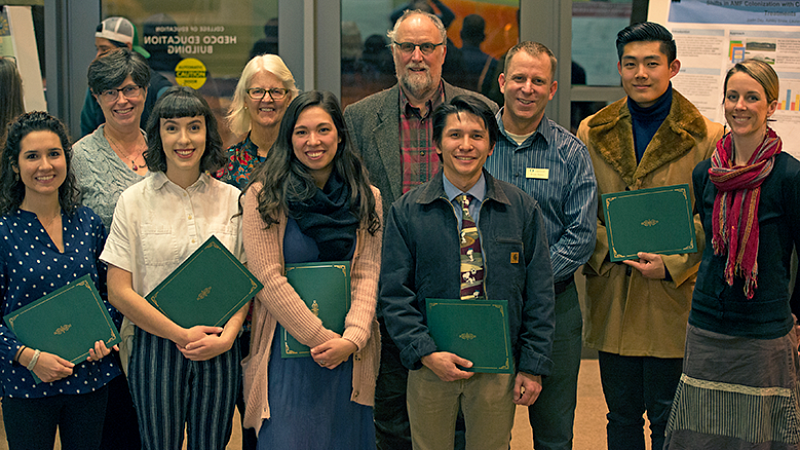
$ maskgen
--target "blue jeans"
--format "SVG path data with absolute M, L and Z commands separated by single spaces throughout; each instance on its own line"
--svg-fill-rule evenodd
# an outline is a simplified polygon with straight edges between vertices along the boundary
M 600 372 L 604 395 L 609 409 L 607 431 L 608 448 L 616 450 L 645 450 L 645 445 L 643 429 L 644 423 L 643 413 L 647 412 L 651 431 L 652 449 L 661 449 L 664 444 L 666 427 L 672 403 L 682 370 L 682 358 L 667 359 L 648 357 L 633 357 L 603 352 L 599 352 Z
M 552 357 L 554 364 L 551 375 L 543 378 L 542 392 L 534 404 L 529 407 L 529 418 L 533 433 L 534 449 L 539 450 L 572 450 L 573 428 L 577 396 L 578 373 L 580 366 L 582 343 L 582 317 L 575 283 L 571 283 L 564 292 L 557 295 L 555 301 L 555 330 Z

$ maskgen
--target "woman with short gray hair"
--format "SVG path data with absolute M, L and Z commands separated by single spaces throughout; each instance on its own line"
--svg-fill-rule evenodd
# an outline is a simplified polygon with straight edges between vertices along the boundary
M 144 178 L 148 170 L 143 154 L 147 146 L 144 133 L 140 128 L 141 117 L 146 103 L 147 90 L 150 80 L 150 70 L 143 58 L 130 50 L 121 48 L 110 52 L 94 60 L 87 71 L 90 90 L 103 112 L 106 121 L 93 132 L 73 144 L 73 168 L 82 193 L 84 205 L 89 207 L 101 218 L 106 230 L 110 229 L 113 213 L 118 199 L 123 191 Z M 141 444 L 136 417 L 125 376 L 114 379 L 109 385 L 109 404 L 113 406 L 107 409 L 102 449 L 128 449 L 139 448 Z
M 119 195 L 130 186 L 139 181 L 149 172 L 143 154 L 147 147 L 145 136 L 140 127 L 140 119 L 143 111 L 150 78 L 150 70 L 143 58 L 128 49 L 118 49 L 93 61 L 88 70 L 89 88 L 102 110 L 106 121 L 91 134 L 86 136 L 74 144 L 74 162 L 76 175 L 84 197 L 84 203 L 100 216 L 106 228 L 110 227 L 114 209 Z

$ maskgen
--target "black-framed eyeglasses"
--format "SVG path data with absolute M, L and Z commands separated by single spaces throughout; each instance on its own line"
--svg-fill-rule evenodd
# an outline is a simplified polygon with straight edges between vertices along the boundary
M 282 88 L 273 88 L 269 89 L 259 88 L 248 88 L 247 91 L 248 95 L 252 100 L 256 101 L 260 101 L 268 94 L 273 101 L 279 101 L 283 99 L 288 93 L 288 89 Z
M 120 91 L 123 95 L 123 96 L 129 99 L 133 99 L 139 96 L 141 88 L 140 86 L 133 84 L 135 85 L 128 85 L 121 88 L 114 88 L 105 90 L 100 93 L 100 98 L 107 102 L 112 102 L 118 99 Z
M 423 55 L 429 55 L 439 46 L 445 45 L 441 43 L 436 44 L 428 42 L 417 44 L 409 42 L 399 42 L 393 41 L 393 44 L 397 46 L 402 53 L 410 54 L 414 52 L 416 47 L 419 47 Z

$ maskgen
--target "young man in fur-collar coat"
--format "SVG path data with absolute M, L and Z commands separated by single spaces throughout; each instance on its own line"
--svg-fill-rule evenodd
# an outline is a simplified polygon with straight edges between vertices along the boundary
M 644 448 L 643 414 L 647 412 L 652 434 L 652 448 L 661 448 L 673 397 L 680 378 L 687 322 L 696 275 L 705 243 L 701 224 L 695 212 L 695 224 L 698 252 L 665 256 L 639 252 L 638 259 L 615 263 L 610 262 L 603 212 L 601 205 L 598 209 L 597 241 L 594 252 L 585 267 L 587 312 L 584 337 L 586 346 L 598 350 L 603 391 L 609 408 L 607 432 L 608 448 L 623 450 Z M 615 102 L 582 122 L 577 136 L 588 146 L 598 183 L 598 195 L 686 183 L 691 187 L 691 171 L 701 161 L 710 157 L 723 131 L 722 126 L 708 120 L 684 97 L 673 89 L 670 81 L 680 70 L 675 43 L 670 32 L 660 25 L 652 23 L 640 23 L 624 29 L 617 35 L 618 68 L 627 97 Z

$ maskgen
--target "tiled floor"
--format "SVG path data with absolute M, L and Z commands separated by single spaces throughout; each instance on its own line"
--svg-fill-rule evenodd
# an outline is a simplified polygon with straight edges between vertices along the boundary
M 598 363 L 596 359 L 583 359 L 581 366 L 578 389 L 578 402 L 575 421 L 573 450 L 607 450 L 605 428 L 607 408 L 602 393 L 599 375 Z M 518 407 L 514 428 L 512 432 L 511 450 L 532 450 L 531 430 L 527 418 L 527 408 Z M 240 432 L 234 426 L 234 434 L 227 448 L 229 450 L 239 450 L 241 446 L 240 439 Z M 4 430 L 0 421 L 0 450 L 7 450 Z M 234 419 L 235 423 L 239 422 L 238 414 Z M 650 450 L 650 446 L 648 441 L 646 449 Z M 55 449 L 60 450 L 58 443 Z

